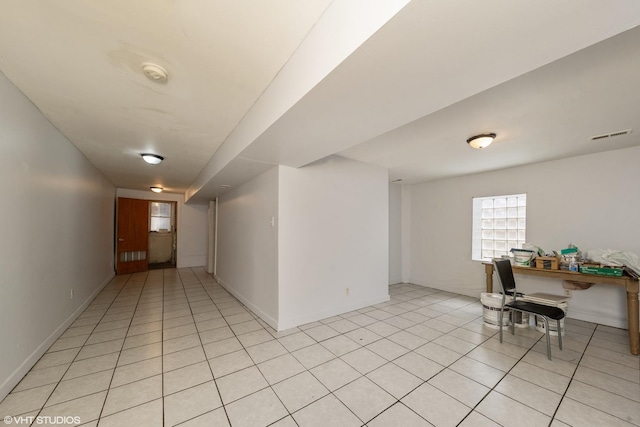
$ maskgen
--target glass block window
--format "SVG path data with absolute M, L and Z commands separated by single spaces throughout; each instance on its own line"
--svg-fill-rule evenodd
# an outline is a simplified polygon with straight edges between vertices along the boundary
M 472 259 L 479 261 L 489 261 L 493 258 L 500 257 L 507 254 L 513 248 L 521 249 L 526 239 L 526 194 L 483 197 L 473 198 L 473 225 L 472 248 Z
M 168 232 L 172 231 L 172 203 L 152 202 L 151 203 L 150 231 L 163 232 Z

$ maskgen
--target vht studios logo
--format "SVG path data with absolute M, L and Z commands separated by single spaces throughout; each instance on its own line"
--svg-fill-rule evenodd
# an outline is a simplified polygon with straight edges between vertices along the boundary
M 65 425 L 76 425 L 81 423 L 81 420 L 79 416 L 40 416 L 36 417 L 32 416 L 18 416 L 14 417 L 10 416 L 4 416 L 4 423 L 8 425 L 14 424 L 17 425 Z

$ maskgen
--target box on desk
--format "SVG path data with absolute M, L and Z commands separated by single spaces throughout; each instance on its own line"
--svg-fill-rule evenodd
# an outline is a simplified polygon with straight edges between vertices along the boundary
M 552 256 L 538 256 L 535 260 L 535 266 L 537 269 L 558 270 L 559 268 L 559 261 L 558 257 Z

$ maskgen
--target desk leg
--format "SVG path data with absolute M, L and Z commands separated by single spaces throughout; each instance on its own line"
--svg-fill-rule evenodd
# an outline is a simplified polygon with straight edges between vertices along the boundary
M 631 353 L 635 355 L 640 355 L 639 316 L 639 307 L 638 292 L 633 292 L 627 291 L 628 329 L 629 329 L 630 347 Z
M 493 291 L 493 274 L 494 268 L 493 264 L 485 264 L 486 284 L 486 292 L 488 293 L 492 293 Z

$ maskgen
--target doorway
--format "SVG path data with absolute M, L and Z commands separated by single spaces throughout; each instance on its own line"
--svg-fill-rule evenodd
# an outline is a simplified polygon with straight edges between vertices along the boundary
M 148 269 L 175 268 L 176 264 L 177 236 L 176 223 L 176 202 L 166 201 L 149 201 L 148 254 Z

